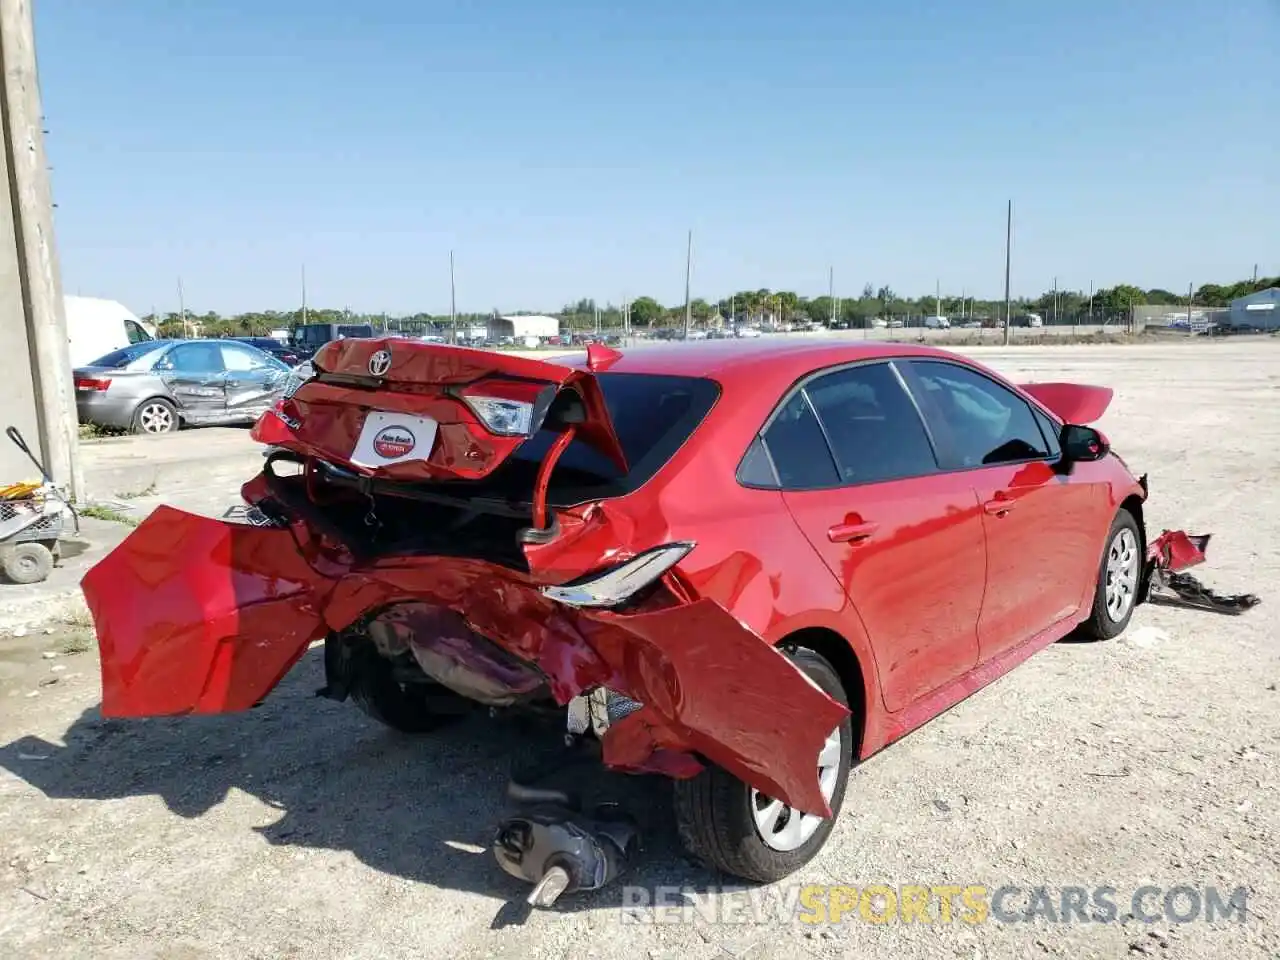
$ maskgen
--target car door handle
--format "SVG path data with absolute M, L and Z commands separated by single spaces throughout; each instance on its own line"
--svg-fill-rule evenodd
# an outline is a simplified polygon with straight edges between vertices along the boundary
M 983 506 L 986 513 L 992 515 L 999 517 L 1008 513 L 1017 504 L 1013 498 L 1001 495 L 997 495 L 992 499 L 984 502 Z
M 878 528 L 878 524 L 867 522 L 857 523 L 839 523 L 830 527 L 827 534 L 830 541 L 834 543 L 854 543 L 864 541 L 872 537 Z

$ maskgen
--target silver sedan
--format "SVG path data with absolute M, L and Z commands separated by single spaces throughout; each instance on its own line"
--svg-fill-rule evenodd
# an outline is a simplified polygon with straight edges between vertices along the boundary
M 145 341 L 117 350 L 73 372 L 79 422 L 152 434 L 175 431 L 180 424 L 195 425 L 251 423 L 280 397 L 290 376 L 290 367 L 259 349 L 237 341 L 218 339 Z

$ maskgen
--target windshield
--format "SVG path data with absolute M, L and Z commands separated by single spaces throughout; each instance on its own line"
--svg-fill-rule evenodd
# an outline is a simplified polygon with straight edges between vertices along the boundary
M 166 341 L 150 340 L 140 342 L 114 351 L 93 361 L 89 366 L 122 369 L 140 358 L 169 345 Z

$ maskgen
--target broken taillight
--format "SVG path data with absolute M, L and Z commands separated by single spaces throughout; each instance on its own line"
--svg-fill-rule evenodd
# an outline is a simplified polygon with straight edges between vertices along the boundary
M 491 433 L 500 436 L 530 436 L 538 430 L 556 390 L 548 385 L 523 382 L 484 381 L 458 390 L 457 396 Z
M 542 592 L 547 596 L 567 605 L 581 607 L 611 607 L 620 606 L 645 587 L 653 583 L 689 553 L 696 544 L 692 542 L 684 541 L 664 545 L 648 550 L 621 564 L 599 573 L 589 575 L 567 584 L 543 587 Z
M 87 391 L 104 392 L 108 390 L 112 381 L 108 378 L 80 377 L 74 377 L 74 387 L 78 391 Z

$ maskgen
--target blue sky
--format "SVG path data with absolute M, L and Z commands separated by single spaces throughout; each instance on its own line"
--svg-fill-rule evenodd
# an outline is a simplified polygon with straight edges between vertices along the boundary
M 139 312 L 176 309 L 179 275 L 191 310 L 292 309 L 305 262 L 311 304 L 374 311 L 448 311 L 448 251 L 456 250 L 459 310 L 552 309 L 583 295 L 610 302 L 641 295 L 682 302 L 685 230 L 694 229 L 694 296 L 715 297 L 746 286 L 825 293 L 829 265 L 846 296 L 870 282 L 915 295 L 933 290 L 1002 295 L 1005 201 L 1015 201 L 1014 294 L 1121 282 L 1173 288 L 1280 272 L 1280 0 L 1077 0 L 1061 3 L 1002 0 L 691 0 L 609 4 L 584 0 L 307 0 L 110 0 L 40 0 L 35 24 L 65 290 L 120 299 Z

